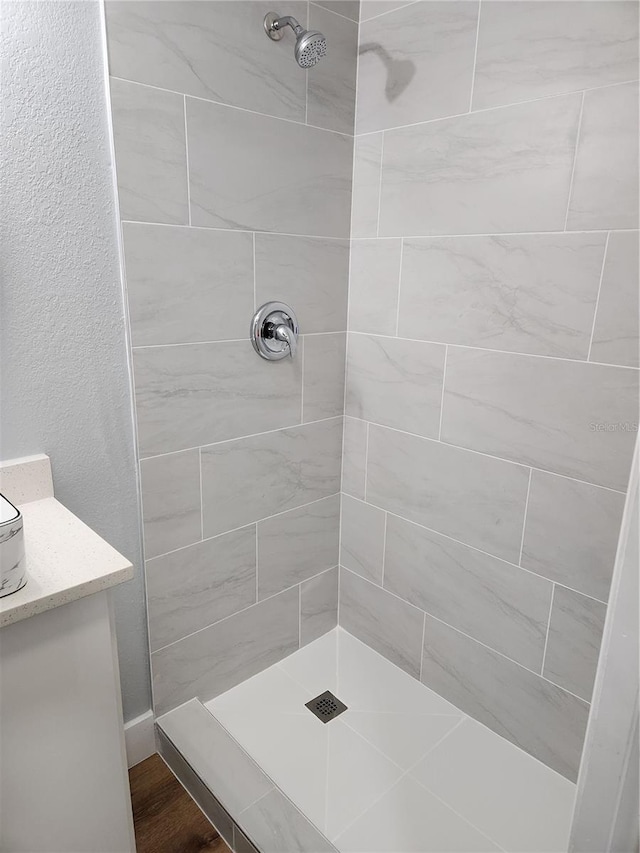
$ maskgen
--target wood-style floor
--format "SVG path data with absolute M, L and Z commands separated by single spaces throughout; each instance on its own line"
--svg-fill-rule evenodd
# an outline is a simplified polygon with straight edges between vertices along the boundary
M 231 853 L 228 847 L 202 813 L 158 755 L 156 754 L 135 766 L 129 772 L 136 841 L 137 853 L 199 853 L 203 851 L 214 851 L 218 853 Z

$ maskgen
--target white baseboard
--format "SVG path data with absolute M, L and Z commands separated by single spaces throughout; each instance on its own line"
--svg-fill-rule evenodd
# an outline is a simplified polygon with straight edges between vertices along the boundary
M 156 752 L 154 732 L 154 719 L 152 711 L 148 711 L 124 725 L 127 760 L 128 767 L 130 768 L 144 760 Z

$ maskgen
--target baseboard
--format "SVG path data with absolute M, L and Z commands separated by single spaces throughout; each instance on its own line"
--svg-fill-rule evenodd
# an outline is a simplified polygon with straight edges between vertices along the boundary
M 129 769 L 144 760 L 156 752 L 154 732 L 154 719 L 152 711 L 148 711 L 124 724 L 127 761 Z

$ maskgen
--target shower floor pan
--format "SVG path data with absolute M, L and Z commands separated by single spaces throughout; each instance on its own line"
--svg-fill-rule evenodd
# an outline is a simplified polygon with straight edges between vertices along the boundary
M 197 698 L 158 718 L 158 737 L 160 752 L 236 853 L 326 853 L 484 853 L 491 850 L 512 853 L 566 853 L 576 785 L 469 717 L 339 627 L 273 666 L 203 705 Z M 323 697 L 318 716 L 306 705 L 328 690 L 334 697 Z

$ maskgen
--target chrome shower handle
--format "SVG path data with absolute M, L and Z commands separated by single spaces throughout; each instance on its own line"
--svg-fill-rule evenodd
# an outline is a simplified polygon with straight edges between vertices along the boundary
M 294 331 L 288 324 L 280 324 L 275 328 L 274 333 L 275 338 L 288 344 L 290 357 L 292 358 L 296 355 L 297 345 L 297 339 Z

